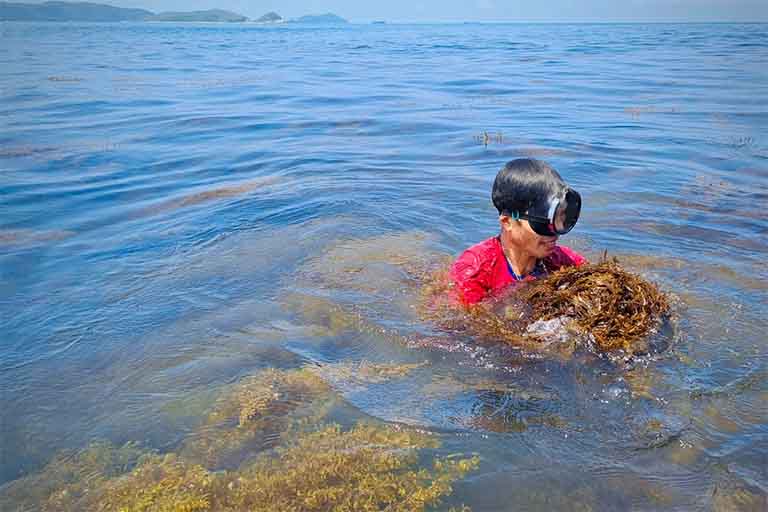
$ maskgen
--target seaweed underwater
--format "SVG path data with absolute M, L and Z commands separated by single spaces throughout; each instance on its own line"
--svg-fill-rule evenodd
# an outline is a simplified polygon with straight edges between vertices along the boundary
M 41 471 L 7 484 L 0 491 L 0 504 L 3 510 L 81 511 L 168 512 L 221 511 L 372 511 L 376 510 L 419 511 L 433 507 L 452 492 L 452 484 L 477 467 L 480 458 L 458 455 L 436 456 L 441 440 L 434 434 L 397 425 L 361 422 L 346 428 L 327 420 L 327 404 L 334 400 L 334 393 L 319 377 L 305 369 L 282 371 L 269 369 L 247 378 L 226 391 L 201 423 L 200 435 L 182 444 L 180 451 L 161 454 L 129 443 L 119 448 L 100 441 L 79 452 L 61 452 Z M 231 467 L 222 470 L 216 451 L 247 451 L 247 443 L 266 436 L 277 440 Z M 423 464 L 431 456 L 431 465 Z
M 184 459 L 213 469 L 234 468 L 249 456 L 274 446 L 295 422 L 320 422 L 338 398 L 327 384 L 307 369 L 281 371 L 273 369 L 266 369 L 257 374 L 246 377 L 222 394 L 194 433 L 186 439 L 178 454 Z

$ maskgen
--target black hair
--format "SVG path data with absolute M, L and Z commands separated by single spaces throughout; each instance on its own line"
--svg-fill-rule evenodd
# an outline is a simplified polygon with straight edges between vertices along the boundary
M 492 202 L 500 214 L 513 216 L 515 212 L 521 214 L 545 203 L 548 198 L 561 192 L 567 185 L 558 172 L 546 163 L 535 159 L 523 158 L 510 161 L 500 170 L 495 179 L 492 190 Z M 546 212 L 542 212 L 545 217 Z

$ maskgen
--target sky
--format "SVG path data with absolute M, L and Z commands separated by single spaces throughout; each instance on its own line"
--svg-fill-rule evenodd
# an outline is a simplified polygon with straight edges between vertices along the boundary
M 376 20 L 411 22 L 454 22 L 469 21 L 492 22 L 671 22 L 750 21 L 768 22 L 768 0 L 510 0 L 392 0 L 380 1 L 338 0 L 87 0 L 123 7 L 139 7 L 155 12 L 171 10 L 186 11 L 219 8 L 233 11 L 255 19 L 272 10 L 285 18 L 332 12 L 351 21 L 365 22 Z M 46 0 L 11 0 L 16 2 L 40 3 Z

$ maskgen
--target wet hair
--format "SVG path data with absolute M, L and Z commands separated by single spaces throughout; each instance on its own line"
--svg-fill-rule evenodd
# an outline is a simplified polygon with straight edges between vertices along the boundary
M 512 215 L 516 212 L 521 213 L 547 202 L 547 199 L 560 193 L 567 185 L 557 171 L 543 161 L 527 158 L 511 160 L 500 170 L 495 179 L 492 190 L 492 202 L 501 215 Z

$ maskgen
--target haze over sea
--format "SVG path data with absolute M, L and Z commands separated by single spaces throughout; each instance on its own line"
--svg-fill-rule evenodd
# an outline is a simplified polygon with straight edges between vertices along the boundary
M 162 452 L 175 450 L 200 424 L 189 410 L 232 383 L 265 368 L 315 368 L 345 400 L 331 419 L 358 417 L 428 429 L 441 439 L 444 453 L 478 453 L 480 468 L 456 484 L 444 507 L 465 503 L 477 511 L 591 507 L 595 510 L 765 510 L 768 493 L 768 350 L 766 343 L 768 274 L 768 25 L 762 24 L 509 24 L 294 26 L 289 25 L 6 23 L 0 24 L 0 449 L 0 483 L 39 471 L 61 449 L 80 449 L 100 438 L 119 444 L 133 439 Z M 407 265 L 436 262 L 496 233 L 497 220 L 488 195 L 494 175 L 507 160 L 527 155 L 551 162 L 585 200 L 577 229 L 560 241 L 597 260 L 603 249 L 674 296 L 676 319 L 665 349 L 638 361 L 616 362 L 585 351 L 565 360 L 462 342 L 415 343 L 446 336 L 413 313 L 415 283 Z M 360 363 L 424 363 L 408 374 L 386 382 L 359 382 L 334 369 Z

